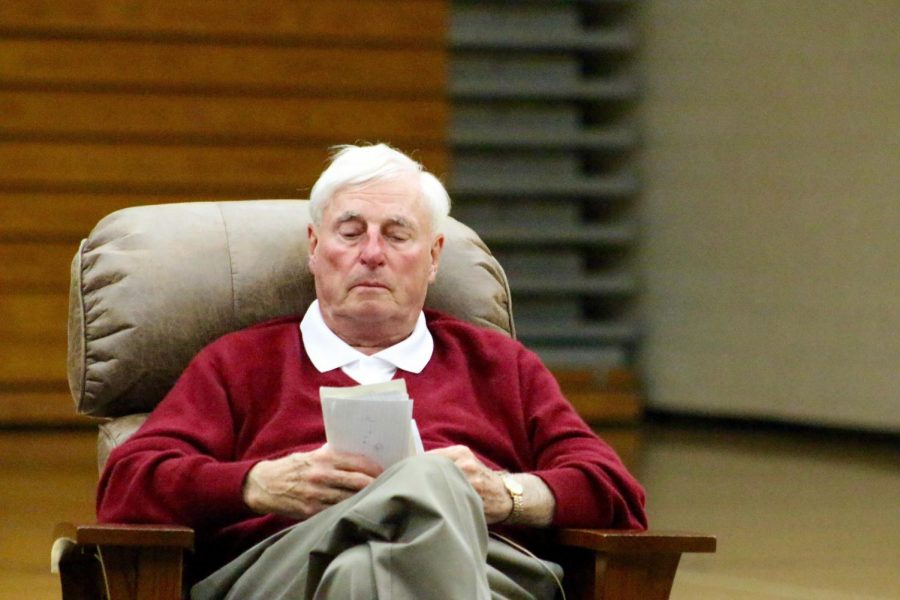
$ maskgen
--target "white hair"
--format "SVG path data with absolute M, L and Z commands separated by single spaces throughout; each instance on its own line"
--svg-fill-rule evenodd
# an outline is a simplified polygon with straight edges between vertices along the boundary
M 420 185 L 421 195 L 430 213 L 432 231 L 437 233 L 450 210 L 450 198 L 442 183 L 433 175 L 425 170 L 422 165 L 405 154 L 385 144 L 364 146 L 346 145 L 334 146 L 330 164 L 320 176 L 310 191 L 309 209 L 312 222 L 316 227 L 320 226 L 325 208 L 337 192 L 347 187 L 375 181 L 389 180 L 408 175 L 417 176 Z

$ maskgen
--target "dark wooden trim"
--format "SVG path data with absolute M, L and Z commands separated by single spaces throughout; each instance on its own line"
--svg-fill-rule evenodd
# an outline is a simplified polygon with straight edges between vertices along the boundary
M 194 539 L 194 531 L 190 528 L 171 525 L 148 525 L 102 524 L 78 525 L 67 523 L 60 523 L 54 531 L 54 537 L 70 539 L 81 545 L 139 546 L 144 547 L 161 547 L 165 546 L 186 549 L 193 549 Z
M 717 540 L 715 536 L 675 531 L 650 531 L 644 532 L 613 530 L 574 529 L 561 529 L 554 533 L 556 543 L 600 552 L 615 553 L 674 553 L 689 552 L 710 553 L 716 551 Z
M 547 556 L 561 565 L 566 575 L 564 581 L 567 597 L 573 600 L 666 600 L 670 593 L 682 552 L 715 552 L 717 538 L 708 535 L 680 532 L 653 531 L 641 532 L 609 530 L 562 529 L 551 534 L 558 545 L 552 548 Z

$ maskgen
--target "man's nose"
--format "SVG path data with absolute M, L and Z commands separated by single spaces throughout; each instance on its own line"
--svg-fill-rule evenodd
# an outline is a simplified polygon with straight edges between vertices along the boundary
M 372 233 L 367 236 L 361 249 L 360 260 L 368 266 L 376 266 L 382 264 L 384 260 L 384 239 L 380 233 Z

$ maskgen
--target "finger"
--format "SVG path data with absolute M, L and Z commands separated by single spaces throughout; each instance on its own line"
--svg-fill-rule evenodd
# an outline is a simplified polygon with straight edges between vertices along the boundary
M 349 492 L 342 492 L 338 490 L 327 490 L 320 493 L 303 498 L 293 498 L 283 499 L 277 511 L 272 511 L 300 520 L 305 520 L 326 509 L 333 505 L 337 504 L 353 494 Z
M 382 473 L 383 469 L 378 463 L 371 459 L 362 455 L 350 453 L 337 452 L 327 447 L 327 445 L 320 448 L 314 452 L 316 456 L 329 464 L 332 468 L 342 471 L 362 473 L 370 477 L 376 477 Z
M 373 481 L 373 476 L 361 471 L 353 470 L 354 461 L 343 462 L 339 459 L 316 457 L 301 471 L 291 475 L 301 486 L 305 483 L 315 490 L 328 489 L 332 488 L 343 490 L 358 491 Z M 336 466 L 334 461 L 344 465 L 347 469 Z
M 431 453 L 445 456 L 451 459 L 456 467 L 460 470 L 474 488 L 480 493 L 486 486 L 490 484 L 489 480 L 493 475 L 493 471 L 488 467 L 466 446 L 455 446 L 431 451 Z
M 350 471 L 335 471 L 333 478 L 329 483 L 331 488 L 347 491 L 353 493 L 361 490 L 373 482 L 375 478 L 365 473 Z
M 433 455 L 442 456 L 452 459 L 453 458 L 448 451 L 448 448 L 437 448 L 426 451 L 426 455 Z
M 444 456 L 451 459 L 455 462 L 466 457 L 467 455 L 471 455 L 471 451 L 468 447 L 460 445 L 455 445 L 431 450 L 426 453 Z
M 345 453 L 335 454 L 333 466 L 334 468 L 342 471 L 363 474 L 372 478 L 379 476 L 384 470 L 378 463 L 371 459 L 361 455 Z
M 322 488 L 316 495 L 316 500 L 323 505 L 334 505 L 352 496 L 356 492 L 339 488 Z

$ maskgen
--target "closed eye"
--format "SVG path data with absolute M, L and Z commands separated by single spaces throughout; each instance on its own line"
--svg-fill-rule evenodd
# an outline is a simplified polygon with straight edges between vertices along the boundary
M 384 230 L 384 236 L 388 239 L 395 242 L 404 242 L 409 240 L 413 236 L 408 226 L 403 223 L 393 223 Z
M 357 238 L 362 235 L 364 230 L 360 226 L 349 223 L 342 226 L 337 230 L 340 236 L 346 239 L 352 239 Z

